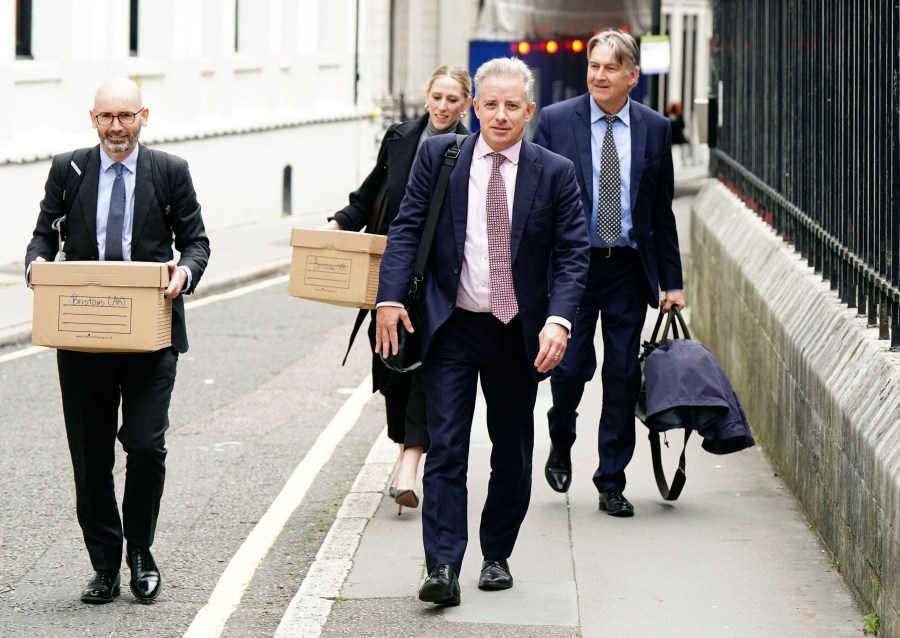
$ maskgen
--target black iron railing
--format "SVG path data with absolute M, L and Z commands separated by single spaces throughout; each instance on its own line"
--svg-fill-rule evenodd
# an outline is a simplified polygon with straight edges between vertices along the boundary
M 721 0 L 716 3 L 712 52 L 716 88 L 721 115 L 711 158 L 713 172 L 791 244 L 826 278 L 848 306 L 857 309 L 890 345 L 892 350 L 900 350 L 900 3 L 888 0 L 847 0 L 823 3 L 811 0 Z

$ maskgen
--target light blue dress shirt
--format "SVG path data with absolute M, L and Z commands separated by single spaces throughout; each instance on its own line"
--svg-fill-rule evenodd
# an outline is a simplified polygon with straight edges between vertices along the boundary
M 101 144 L 100 153 L 101 168 L 99 180 L 96 218 L 98 253 L 100 260 L 105 260 L 105 251 L 106 231 L 112 187 L 115 180 L 115 171 L 111 166 L 116 162 L 106 153 Z M 124 167 L 123 173 L 126 201 L 122 233 L 123 244 L 122 251 L 124 261 L 132 261 L 131 248 L 134 212 L 134 195 L 135 177 L 140 146 L 138 143 L 132 153 L 125 158 L 121 163 Z M 186 266 L 178 266 L 186 275 L 185 285 L 180 292 L 186 292 L 191 287 L 192 273 Z
M 106 152 L 101 144 L 100 163 L 101 163 L 98 190 L 96 218 L 98 253 L 100 260 L 105 260 L 105 251 L 106 233 L 112 187 L 116 177 L 115 170 L 111 167 L 115 162 Z M 134 151 L 120 163 L 124 165 L 123 176 L 125 187 L 125 210 L 122 233 L 123 242 L 122 253 L 124 261 L 131 261 L 131 245 L 133 226 L 135 176 L 140 145 L 136 145 Z
M 628 98 L 624 107 L 616 114 L 619 120 L 614 123 L 613 133 L 620 169 L 621 235 L 611 246 L 629 246 L 636 248 L 636 243 L 630 240 L 630 233 L 633 226 L 630 196 L 631 158 L 630 99 Z M 597 231 L 601 154 L 603 141 L 607 128 L 605 114 L 592 98 L 590 104 L 592 167 L 592 201 L 591 222 L 589 232 L 592 247 L 604 248 L 609 245 L 600 238 Z

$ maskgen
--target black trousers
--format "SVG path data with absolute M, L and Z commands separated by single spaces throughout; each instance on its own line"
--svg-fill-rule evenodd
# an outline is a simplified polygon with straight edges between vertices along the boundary
M 169 425 L 168 410 L 175 379 L 178 352 L 172 347 L 151 353 L 106 354 L 58 350 L 57 359 L 65 422 L 75 481 L 77 516 L 94 570 L 118 570 L 121 565 L 123 538 L 133 545 L 149 548 L 153 543 L 165 477 L 165 432 Z M 121 519 L 115 493 L 113 475 L 116 437 L 120 441 L 126 454 L 126 474 Z M 123 422 L 119 428 L 118 416 L 121 401 Z

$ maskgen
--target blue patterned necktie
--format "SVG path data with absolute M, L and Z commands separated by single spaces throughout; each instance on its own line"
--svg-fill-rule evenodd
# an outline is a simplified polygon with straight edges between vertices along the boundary
M 125 210 L 125 189 L 123 173 L 124 166 L 120 163 L 113 163 L 112 168 L 117 172 L 111 193 L 109 211 L 106 230 L 105 253 L 105 261 L 120 261 L 124 259 L 122 246 L 123 242 L 123 229 Z
M 486 204 L 488 236 L 490 288 L 491 313 L 506 325 L 518 312 L 518 305 L 513 285 L 511 269 L 510 226 L 506 188 L 498 166 L 507 158 L 500 153 L 489 153 L 493 162 L 487 188 L 487 199 Z
M 619 160 L 613 135 L 613 123 L 620 118 L 613 115 L 606 115 L 607 129 L 602 143 L 600 169 L 597 230 L 598 234 L 606 243 L 611 245 L 621 235 L 621 186 Z

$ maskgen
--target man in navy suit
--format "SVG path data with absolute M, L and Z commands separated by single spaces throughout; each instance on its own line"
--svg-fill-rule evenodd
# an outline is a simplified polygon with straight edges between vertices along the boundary
M 598 367 L 593 342 L 599 314 L 604 348 L 602 372 L 603 402 L 599 428 L 599 466 L 592 478 L 600 494 L 600 509 L 614 516 L 633 516 L 633 505 L 624 497 L 625 470 L 633 454 L 635 441 L 635 406 L 641 382 L 638 360 L 641 332 L 648 304 L 668 311 L 674 305 L 684 308 L 681 260 L 672 203 L 674 184 L 671 150 L 671 126 L 667 118 L 628 98 L 639 77 L 639 49 L 633 37 L 613 29 L 594 36 L 588 43 L 587 94 L 542 108 L 533 141 L 574 161 L 591 243 L 590 272 L 566 357 L 551 375 L 553 405 L 548 414 L 551 450 L 544 472 L 551 489 L 566 493 L 571 482 L 571 449 L 576 437 L 576 412 L 586 384 Z
M 492 441 L 491 476 L 479 530 L 483 561 L 478 585 L 481 590 L 506 590 L 514 583 L 507 563 L 530 501 L 536 384 L 561 361 L 587 276 L 589 249 L 585 219 L 572 162 L 524 140 L 524 128 L 534 111 L 532 73 L 521 60 L 511 58 L 487 61 L 476 72 L 474 108 L 482 130 L 464 142 L 441 209 L 424 279 L 426 311 L 422 337 L 422 379 L 427 401 L 427 425 L 431 443 L 424 470 L 423 534 L 428 575 L 419 592 L 420 600 L 447 605 L 460 604 L 459 574 L 467 543 L 466 480 L 470 435 L 479 378 L 487 406 L 487 428 Z M 445 151 L 456 141 L 452 134 L 428 139 L 420 150 L 398 215 L 391 226 L 380 270 L 375 351 L 396 353 L 398 321 L 412 328 L 402 302 L 406 295 L 420 238 Z

